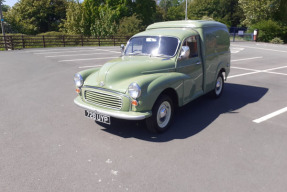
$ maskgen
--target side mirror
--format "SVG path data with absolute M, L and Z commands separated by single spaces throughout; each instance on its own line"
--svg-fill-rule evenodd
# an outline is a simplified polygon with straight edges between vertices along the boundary
M 190 50 L 188 46 L 182 46 L 179 58 L 179 60 L 183 60 L 188 58 L 190 54 Z
M 121 44 L 120 48 L 121 50 L 121 55 L 125 54 L 124 53 L 124 51 L 125 47 L 124 44 Z

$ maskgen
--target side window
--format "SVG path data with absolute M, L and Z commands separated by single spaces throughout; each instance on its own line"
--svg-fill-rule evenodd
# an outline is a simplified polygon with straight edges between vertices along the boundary
M 188 46 L 190 50 L 189 58 L 199 57 L 198 56 L 198 44 L 197 46 L 198 41 L 198 37 L 196 36 L 191 36 L 187 38 L 186 38 L 183 44 L 183 46 Z
M 206 29 L 205 35 L 205 39 L 206 55 L 208 55 L 216 53 L 217 49 L 217 39 L 215 33 L 217 30 L 217 28 L 208 28 L 210 29 Z

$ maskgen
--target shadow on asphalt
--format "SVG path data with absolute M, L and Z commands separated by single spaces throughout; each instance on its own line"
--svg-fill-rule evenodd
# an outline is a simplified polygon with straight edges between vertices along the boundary
M 184 139 L 192 136 L 202 131 L 222 114 L 227 113 L 238 113 L 235 111 L 247 105 L 258 101 L 267 93 L 268 89 L 266 88 L 235 84 L 227 83 L 225 85 L 224 91 L 221 97 L 217 99 L 212 98 L 208 94 L 193 101 L 177 110 L 173 124 L 168 131 L 162 134 L 155 134 L 148 132 L 145 128 L 145 121 L 129 121 L 125 120 L 111 119 L 111 125 L 105 125 L 98 123 L 100 125 L 104 128 L 103 130 L 112 134 L 125 138 L 136 138 L 152 142 L 167 142 L 176 139 Z

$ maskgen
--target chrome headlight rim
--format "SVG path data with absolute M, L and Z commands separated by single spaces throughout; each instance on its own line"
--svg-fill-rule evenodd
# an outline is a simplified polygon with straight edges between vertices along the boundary
M 134 99 L 136 99 L 140 97 L 141 95 L 141 89 L 139 85 L 136 83 L 134 82 L 130 84 L 128 88 L 128 92 L 130 96 Z
M 82 74 L 76 73 L 74 77 L 74 82 L 76 87 L 81 88 L 83 85 L 83 81 L 84 83 L 83 78 L 81 75 Z

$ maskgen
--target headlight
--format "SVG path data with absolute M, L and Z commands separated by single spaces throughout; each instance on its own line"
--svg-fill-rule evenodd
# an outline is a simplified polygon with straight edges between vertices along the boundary
M 139 97 L 140 97 L 141 93 L 141 89 L 139 85 L 136 83 L 131 83 L 128 88 L 128 92 L 131 97 L 135 99 Z
M 76 87 L 80 88 L 81 86 L 82 88 L 83 83 L 83 79 L 81 75 L 78 73 L 76 73 L 74 77 L 74 80 Z

